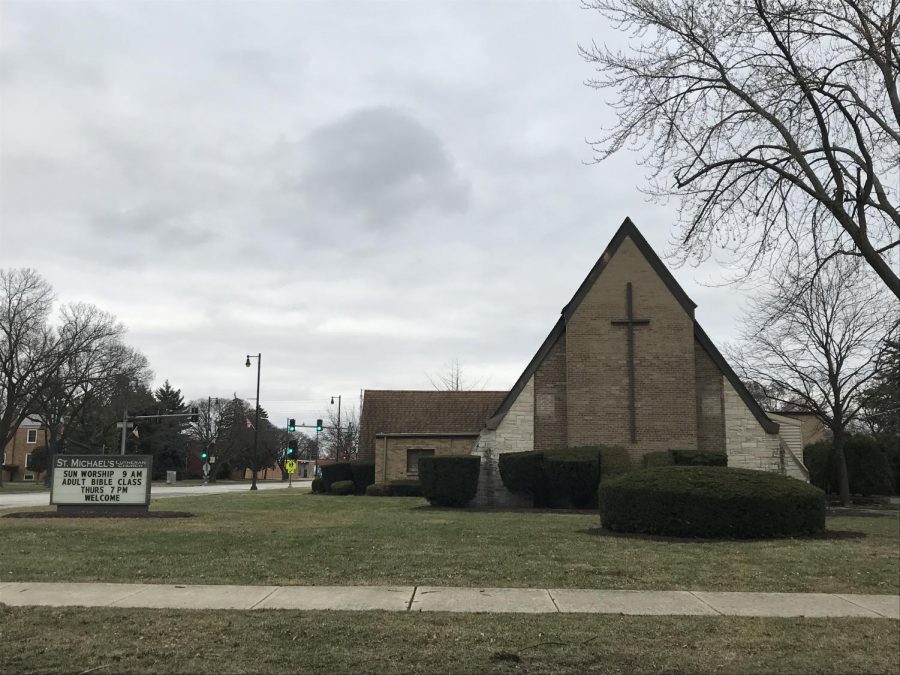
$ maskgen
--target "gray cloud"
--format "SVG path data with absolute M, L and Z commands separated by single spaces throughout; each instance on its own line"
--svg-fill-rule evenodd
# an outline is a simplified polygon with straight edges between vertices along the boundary
M 468 184 L 458 173 L 441 139 L 412 116 L 393 107 L 361 108 L 316 129 L 301 143 L 282 146 L 279 155 L 286 168 L 282 180 L 288 189 L 295 190 L 302 196 L 310 210 L 354 219 L 369 227 L 382 228 L 405 222 L 412 216 L 426 209 L 442 213 L 461 214 L 468 205 Z
M 590 73 L 576 55 L 577 42 L 619 40 L 599 18 L 571 3 L 479 3 L 140 3 L 43 3 L 6 1 L 0 35 L 0 266 L 37 266 L 63 299 L 91 301 L 118 315 L 130 328 L 130 341 L 148 354 L 159 381 L 168 378 L 189 396 L 247 394 L 255 383 L 243 366 L 244 354 L 263 352 L 263 400 L 274 416 L 311 414 L 339 392 L 352 399 L 362 387 L 430 387 L 427 375 L 457 356 L 491 387 L 510 387 L 623 218 L 629 214 L 659 251 L 665 250 L 674 209 L 645 203 L 638 189 L 644 176 L 630 154 L 593 167 L 585 142 L 611 120 L 601 97 L 581 84 Z M 716 275 L 715 265 L 675 273 L 700 306 L 697 314 L 715 340 L 731 336 L 740 302 L 732 289 L 701 288 L 694 280 Z

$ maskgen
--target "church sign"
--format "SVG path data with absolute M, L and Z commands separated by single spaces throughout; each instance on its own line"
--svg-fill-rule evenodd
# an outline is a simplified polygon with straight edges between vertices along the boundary
M 58 511 L 71 513 L 89 511 L 146 512 L 149 504 L 152 460 L 151 455 L 53 455 L 50 505 L 58 506 Z

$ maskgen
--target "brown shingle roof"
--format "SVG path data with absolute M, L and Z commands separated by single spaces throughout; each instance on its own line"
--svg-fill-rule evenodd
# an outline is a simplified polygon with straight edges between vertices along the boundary
M 479 433 L 487 420 L 495 411 L 508 392 L 504 391 L 453 391 L 365 390 L 363 398 L 363 406 L 360 421 L 359 453 L 362 458 L 374 456 L 376 433 L 448 433 Z

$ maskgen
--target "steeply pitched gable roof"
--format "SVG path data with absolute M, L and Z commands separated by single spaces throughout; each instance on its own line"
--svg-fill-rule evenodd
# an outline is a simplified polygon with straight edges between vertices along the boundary
M 555 343 L 564 335 L 566 324 L 626 238 L 630 238 L 681 306 L 694 321 L 695 337 L 732 385 L 767 433 L 778 433 L 778 424 L 770 420 L 693 317 L 696 304 L 689 297 L 653 249 L 630 219 L 626 218 L 616 232 L 604 252 L 597 261 L 566 306 L 562 309 L 560 318 L 512 388 L 502 401 L 486 425 L 488 429 L 496 429 L 512 405 Z
M 566 322 L 572 317 L 582 301 L 626 238 L 630 238 L 669 290 L 689 316 L 693 317 L 696 304 L 689 297 L 653 249 L 630 219 L 626 218 L 616 232 L 604 252 L 597 261 L 570 301 L 562 310 L 562 314 Z
M 365 390 L 363 398 L 363 406 L 360 421 L 359 451 L 364 454 L 374 451 L 376 434 L 384 433 L 395 434 L 410 433 L 433 434 L 449 434 L 470 433 L 476 436 L 483 428 L 488 418 L 506 395 L 505 391 Z

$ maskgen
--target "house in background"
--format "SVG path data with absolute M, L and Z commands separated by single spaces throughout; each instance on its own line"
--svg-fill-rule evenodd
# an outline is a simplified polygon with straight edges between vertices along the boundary
M 31 465 L 30 456 L 33 451 L 48 444 L 48 430 L 38 418 L 26 418 L 18 428 L 14 437 L 4 448 L 2 466 L 3 480 L 17 482 L 21 481 L 30 482 L 40 480 L 43 475 L 30 470 Z
M 822 420 L 814 412 L 794 411 L 779 411 L 769 412 L 770 416 L 776 416 L 789 418 L 796 421 L 800 424 L 800 436 L 801 448 L 818 442 L 831 440 L 831 432 Z
M 400 479 L 414 479 L 418 477 L 418 458 L 422 456 L 471 453 L 484 426 L 508 393 L 504 391 L 422 391 L 400 390 L 365 390 L 363 397 L 362 414 L 360 420 L 359 457 L 376 461 L 375 482 L 382 483 Z

